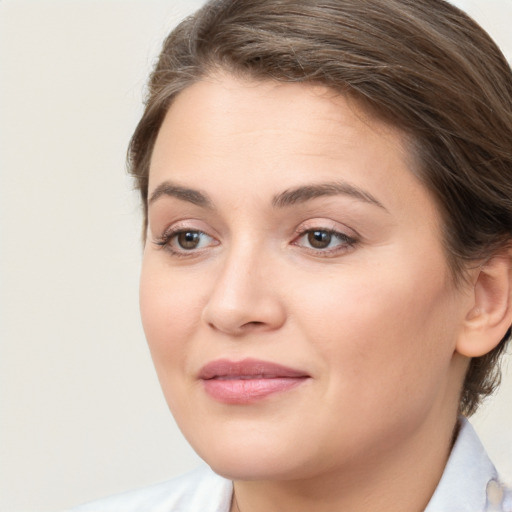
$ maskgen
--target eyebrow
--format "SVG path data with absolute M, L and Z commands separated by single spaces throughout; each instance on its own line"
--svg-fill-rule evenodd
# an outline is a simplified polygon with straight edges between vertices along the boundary
M 379 201 L 371 194 L 355 186 L 345 182 L 331 182 L 301 186 L 286 190 L 274 197 L 272 203 L 273 207 L 282 208 L 299 203 L 303 203 L 319 197 L 341 195 L 345 195 L 367 203 L 375 205 L 387 211 L 383 204 Z
M 148 204 L 152 204 L 158 199 L 163 196 L 167 196 L 174 197 L 183 201 L 189 202 L 198 206 L 213 209 L 213 203 L 205 194 L 197 190 L 184 187 L 174 184 L 168 181 L 164 181 L 153 191 L 149 199 Z
M 286 190 L 273 197 L 272 206 L 276 208 L 283 208 L 297 204 L 303 203 L 316 198 L 320 197 L 340 195 L 345 195 L 357 199 L 366 203 L 375 205 L 387 211 L 383 204 L 379 201 L 371 194 L 355 186 L 345 182 L 331 182 L 301 186 Z M 213 203 L 207 195 L 197 190 L 181 186 L 168 181 L 164 181 L 153 191 L 149 199 L 148 204 L 152 204 L 162 196 L 170 196 L 193 204 L 202 207 L 214 209 Z

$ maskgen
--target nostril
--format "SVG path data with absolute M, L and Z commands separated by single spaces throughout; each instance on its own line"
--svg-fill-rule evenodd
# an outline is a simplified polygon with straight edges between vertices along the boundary
M 255 287 L 244 287 L 244 294 L 238 293 L 241 291 L 232 287 L 225 293 L 226 287 L 220 287 L 209 299 L 202 312 L 202 321 L 213 330 L 236 336 L 241 336 L 252 332 L 278 329 L 283 323 L 285 319 L 285 313 L 279 300 L 271 296 L 257 296 Z M 254 296 L 245 294 L 248 288 L 253 290 Z
M 265 329 L 269 326 L 266 322 L 262 321 L 252 321 L 244 323 L 240 326 L 239 330 L 239 334 L 249 333 L 249 332 L 266 330 Z

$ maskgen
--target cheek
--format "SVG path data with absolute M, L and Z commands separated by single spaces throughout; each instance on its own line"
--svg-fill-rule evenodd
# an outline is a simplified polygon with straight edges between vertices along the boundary
M 201 310 L 200 287 L 197 283 L 183 277 L 155 258 L 144 256 L 140 284 L 140 304 L 142 323 L 154 366 L 164 395 L 170 409 L 175 414 L 179 412 L 186 417 L 193 413 L 189 410 L 190 404 L 187 399 L 192 391 L 184 374 L 190 359 L 191 345 L 200 322 Z
M 456 306 L 451 289 L 437 270 L 435 277 L 409 263 L 409 265 L 389 266 L 386 273 L 378 271 L 372 273 L 370 269 L 361 273 L 349 270 L 329 280 L 328 288 L 316 286 L 311 282 L 306 295 L 305 290 L 296 293 L 307 298 L 307 304 L 303 301 L 301 319 L 303 329 L 331 369 L 329 386 L 333 389 L 345 389 L 346 393 L 364 400 L 368 403 L 374 403 L 386 393 L 393 395 L 406 392 L 424 393 L 429 384 L 434 385 L 447 373 L 453 352 L 458 326 Z
M 198 325 L 201 312 L 201 303 L 197 283 L 185 282 L 179 279 L 179 274 L 171 272 L 168 268 L 149 258 L 145 258 L 142 268 L 140 284 L 140 306 L 142 322 L 146 337 L 156 368 L 159 373 L 162 367 L 171 364 L 175 366 L 181 362 L 185 354 L 187 342 L 193 334 Z

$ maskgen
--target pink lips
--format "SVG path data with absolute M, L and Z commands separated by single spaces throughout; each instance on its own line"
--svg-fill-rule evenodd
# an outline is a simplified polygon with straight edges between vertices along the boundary
M 206 392 L 213 398 L 218 401 L 229 404 L 248 404 L 264 398 L 272 394 L 289 390 L 306 381 L 310 377 L 305 372 L 273 363 L 254 359 L 245 359 L 238 362 L 222 359 L 209 363 L 202 368 L 198 378 L 203 381 Z

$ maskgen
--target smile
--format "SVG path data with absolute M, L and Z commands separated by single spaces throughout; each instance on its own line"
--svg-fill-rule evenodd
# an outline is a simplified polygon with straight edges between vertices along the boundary
M 200 371 L 199 378 L 203 383 L 206 393 L 216 401 L 229 404 L 249 404 L 274 394 L 290 390 L 305 382 L 311 377 L 303 371 L 264 361 L 252 359 L 247 359 L 236 362 L 222 359 L 214 361 L 204 366 Z

